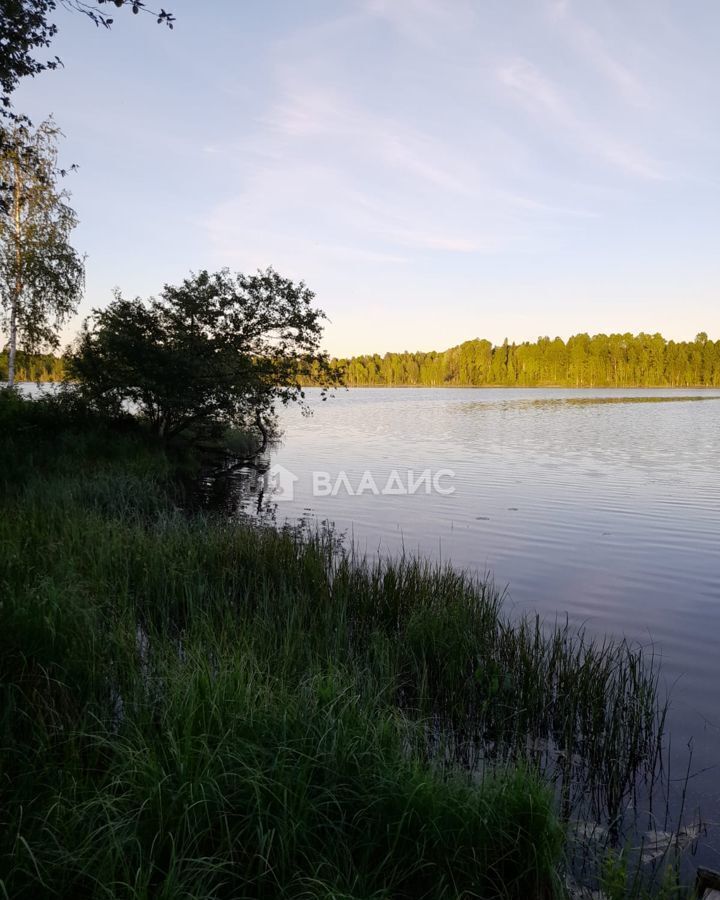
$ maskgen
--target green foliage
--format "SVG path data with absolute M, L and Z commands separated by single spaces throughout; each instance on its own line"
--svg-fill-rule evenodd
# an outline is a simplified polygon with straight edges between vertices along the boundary
M 629 862 L 627 852 L 608 850 L 604 856 L 600 880 L 602 896 L 606 900 L 626 900 L 629 896 L 641 900 L 689 900 L 696 895 L 680 882 L 678 858 L 671 856 L 661 868 L 653 886 L 648 888 L 638 883 L 637 872 Z
M 107 309 L 95 310 L 67 361 L 67 376 L 77 381 L 80 394 L 94 407 L 116 412 L 131 406 L 148 422 L 155 433 L 166 438 L 191 433 L 215 437 L 230 426 L 256 425 L 266 435 L 277 403 L 302 402 L 303 396 L 300 380 L 312 368 L 325 386 L 337 380 L 319 346 L 324 314 L 312 306 L 314 295 L 302 282 L 297 285 L 270 269 L 251 276 L 221 271 L 212 275 L 204 271 L 187 279 L 178 287 L 165 286 L 159 301 L 125 300 L 119 293 Z
M 344 373 L 345 382 L 350 386 L 412 385 L 425 386 L 560 386 L 565 387 L 720 386 L 720 341 L 709 341 L 706 333 L 700 333 L 693 342 L 666 341 L 660 334 L 642 334 L 593 335 L 579 334 L 568 339 L 541 337 L 536 342 L 512 343 L 495 347 L 487 340 L 472 340 L 442 352 L 392 353 L 333 360 L 334 366 Z
M 31 353 L 43 345 L 54 347 L 58 344 L 57 329 L 75 311 L 84 283 L 84 262 L 70 243 L 70 236 L 77 224 L 77 217 L 68 203 L 69 194 L 58 187 L 57 143 L 61 132 L 50 119 L 35 129 L 24 126 L 15 126 L 9 141 L 0 144 L 0 183 L 12 185 L 10 204 L 0 208 L 0 324 L 9 332 L 8 353 L 8 382 L 14 383 L 15 354 L 19 345 Z
M 33 54 L 37 49 L 48 47 L 58 28 L 48 20 L 48 16 L 56 7 L 56 0 L 0 0 L 0 100 L 1 114 L 6 113 L 10 106 L 10 95 L 16 87 L 19 80 L 25 77 L 33 76 L 46 69 L 56 68 L 59 64 L 58 59 L 42 60 L 36 59 Z
M 152 674 L 161 676 L 167 689 L 149 701 L 142 695 L 115 734 L 86 729 L 54 752 L 56 762 L 71 762 L 73 780 L 45 773 L 55 804 L 44 810 L 46 833 L 54 837 L 51 847 L 17 841 L 12 886 L 46 883 L 49 896 L 146 897 L 308 897 L 321 890 L 328 896 L 423 898 L 467 896 L 525 897 L 551 892 L 563 834 L 553 820 L 550 795 L 531 775 L 519 772 L 488 779 L 477 789 L 459 775 L 441 777 L 403 752 L 408 727 L 368 701 L 361 701 L 338 679 L 337 695 L 330 704 L 318 696 L 316 679 L 309 678 L 290 690 L 258 670 L 244 654 L 228 652 L 217 666 L 209 666 L 204 652 L 188 648 L 183 662 L 170 655 Z M 74 762 L 76 757 L 101 770 L 95 777 Z M 22 824 L 22 834 L 32 838 L 32 820 Z
M 109 421 L 86 407 L 74 392 L 58 392 L 30 401 L 14 389 L 0 389 L 0 494 L 10 496 L 21 490 L 27 479 L 72 475 L 79 478 L 109 465 L 122 469 L 125 474 L 152 474 L 166 481 L 169 470 L 168 461 L 133 419 L 126 415 Z M 104 478 L 108 491 L 112 493 L 110 478 Z M 147 497 L 148 501 L 158 497 L 154 494 Z M 88 486 L 97 483 L 89 479 Z

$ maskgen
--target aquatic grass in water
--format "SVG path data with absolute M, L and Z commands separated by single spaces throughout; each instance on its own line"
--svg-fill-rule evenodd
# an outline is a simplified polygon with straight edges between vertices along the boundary
M 343 896 L 454 897 L 465 890 L 468 896 L 538 896 L 551 891 L 563 833 L 553 821 L 550 795 L 533 777 L 522 773 L 486 781 L 478 791 L 460 776 L 440 777 L 418 764 L 403 748 L 410 731 L 404 722 L 363 701 L 339 678 L 311 677 L 290 691 L 251 664 L 244 655 L 229 656 L 221 667 L 209 667 L 203 651 L 190 650 L 183 661 L 167 659 L 163 692 L 134 710 L 116 736 L 98 739 L 95 752 L 108 760 L 94 791 L 70 797 L 56 825 L 63 837 L 46 864 L 67 892 L 80 890 L 96 896 L 240 896 L 259 897 Z

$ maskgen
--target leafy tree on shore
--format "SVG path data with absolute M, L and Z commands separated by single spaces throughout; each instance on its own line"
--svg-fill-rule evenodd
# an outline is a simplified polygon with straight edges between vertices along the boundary
M 70 236 L 77 224 L 77 216 L 68 204 L 69 194 L 58 187 L 57 142 L 61 132 L 51 119 L 35 129 L 22 125 L 15 126 L 12 141 L 0 148 L 0 181 L 12 183 L 11 202 L 0 210 L 0 324 L 8 333 L 8 383 L 14 384 L 16 354 L 19 344 L 30 353 L 44 346 L 57 347 L 57 328 L 74 312 L 81 295 L 84 279 L 84 262 L 70 243 Z
M 325 313 L 313 306 L 314 294 L 301 282 L 296 284 L 271 269 L 248 276 L 224 269 L 212 275 L 205 271 L 193 274 L 177 287 L 166 285 L 159 299 L 127 300 L 118 293 L 108 308 L 94 310 L 68 360 L 67 376 L 77 382 L 80 393 L 93 406 L 117 412 L 131 404 L 148 421 L 156 435 L 169 439 L 182 435 L 195 439 L 216 438 L 229 426 L 257 426 L 265 442 L 277 403 L 303 402 L 301 379 L 311 377 L 327 388 L 338 381 L 338 374 L 320 348 Z

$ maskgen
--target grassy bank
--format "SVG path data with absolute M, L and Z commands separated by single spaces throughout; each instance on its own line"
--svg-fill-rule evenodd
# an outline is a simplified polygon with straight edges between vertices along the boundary
M 622 643 L 592 644 L 562 627 L 543 629 L 537 621 L 507 622 L 493 586 L 413 560 L 366 564 L 342 553 L 322 536 L 310 539 L 185 512 L 170 482 L 168 457 L 131 422 L 112 426 L 81 413 L 4 398 L 0 400 L 0 474 L 4 513 L 0 522 L 0 893 L 12 897 L 233 898 L 359 898 L 554 897 L 564 893 L 559 873 L 567 858 L 565 819 L 581 808 L 594 818 L 616 819 L 639 779 L 653 773 L 659 751 L 660 718 L 652 663 Z

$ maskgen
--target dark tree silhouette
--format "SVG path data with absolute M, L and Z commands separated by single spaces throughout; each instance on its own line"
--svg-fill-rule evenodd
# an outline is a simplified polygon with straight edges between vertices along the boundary
M 325 314 L 313 306 L 314 294 L 301 282 L 296 284 L 271 269 L 248 276 L 224 269 L 212 275 L 205 271 L 192 275 L 179 286 L 166 285 L 159 299 L 125 299 L 118 293 L 108 308 L 94 310 L 68 360 L 67 374 L 77 392 L 93 407 L 117 414 L 130 405 L 144 417 L 158 436 L 169 439 L 181 434 L 196 439 L 218 438 L 228 426 L 256 426 L 265 439 L 277 404 L 303 403 L 302 380 L 312 372 L 316 381 L 330 388 L 338 379 L 320 345 Z

